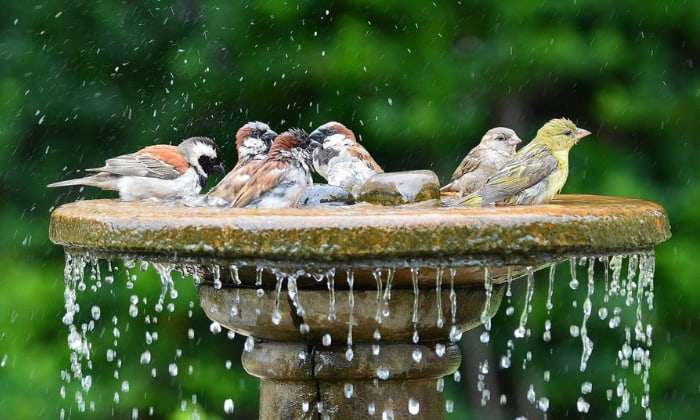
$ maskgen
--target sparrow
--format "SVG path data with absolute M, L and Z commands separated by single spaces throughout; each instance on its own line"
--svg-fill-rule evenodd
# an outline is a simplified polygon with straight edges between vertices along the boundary
M 477 146 L 472 149 L 462 161 L 453 174 L 450 183 L 441 188 L 440 192 L 457 192 L 459 198 L 481 188 L 488 178 L 504 166 L 515 155 L 516 147 L 522 141 L 511 128 L 497 127 L 487 131 Z
M 564 187 L 568 174 L 568 157 L 570 149 L 582 138 L 591 134 L 588 130 L 576 127 L 572 121 L 563 119 L 552 119 L 541 127 L 532 141 L 517 152 L 513 158 L 502 168 L 488 179 L 482 188 L 467 196 L 459 202 L 466 205 L 532 205 L 546 203 Z
M 135 152 L 108 159 L 103 167 L 86 170 L 97 173 L 85 177 L 48 184 L 47 187 L 60 187 L 81 185 L 97 187 L 106 190 L 118 190 L 121 201 L 129 201 L 151 199 L 174 199 L 197 195 L 205 184 L 210 174 L 214 172 L 225 173 L 219 155 L 219 149 L 215 142 L 205 137 L 192 137 L 181 142 L 178 146 L 168 145 L 152 145 Z
M 238 161 L 235 167 L 214 187 L 207 194 L 210 203 L 219 202 L 224 205 L 228 204 L 232 198 L 236 196 L 241 189 L 249 180 L 253 172 L 257 169 L 267 156 L 273 140 L 277 135 L 267 124 L 260 122 L 248 122 L 237 131 L 236 138 L 236 146 L 238 157 Z
M 310 138 L 302 129 L 291 129 L 278 135 L 274 140 L 267 156 L 251 175 L 249 180 L 230 201 L 229 207 L 268 208 L 280 208 L 297 206 L 306 189 L 312 184 L 311 169 L 311 152 L 321 144 Z
M 314 169 L 320 175 L 325 178 L 328 184 L 341 187 L 355 196 L 359 193 L 361 186 L 373 175 L 377 173 L 384 173 L 382 169 L 375 161 L 364 147 L 358 143 L 353 132 L 345 126 L 338 122 L 332 121 L 320 126 L 309 135 L 309 136 L 323 145 L 315 149 L 312 156 Z

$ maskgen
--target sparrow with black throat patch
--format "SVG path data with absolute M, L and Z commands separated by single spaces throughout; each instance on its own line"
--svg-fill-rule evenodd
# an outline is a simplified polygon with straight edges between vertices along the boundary
M 487 179 L 503 167 L 515 154 L 517 145 L 522 141 L 513 130 L 505 127 L 496 127 L 487 131 L 481 139 L 480 143 L 469 152 L 454 172 L 449 183 L 441 188 L 440 192 L 457 192 L 458 198 L 482 188 Z
M 355 196 L 359 193 L 361 187 L 372 175 L 383 172 L 382 168 L 378 165 L 369 153 L 357 140 L 353 132 L 345 126 L 338 122 L 332 121 L 320 126 L 308 136 L 322 144 L 314 150 L 312 158 L 315 171 L 325 179 L 329 184 L 341 187 Z
M 197 195 L 201 190 L 212 172 L 225 173 L 219 155 L 219 149 L 215 142 L 206 137 L 192 137 L 181 142 L 178 146 L 168 145 L 154 145 L 146 147 L 136 152 L 107 159 L 104 166 L 85 170 L 96 174 L 80 178 L 57 182 L 46 187 L 91 186 L 107 190 L 119 191 L 120 200 L 131 201 L 149 199 L 176 199 Z
M 251 176 L 264 160 L 269 152 L 272 142 L 277 135 L 267 124 L 255 121 L 247 123 L 238 130 L 236 136 L 236 146 L 238 157 L 238 161 L 235 167 L 214 187 L 206 195 L 212 205 L 217 200 L 222 205 L 228 204 L 249 181 Z
M 318 147 L 319 143 L 312 139 L 302 129 L 291 129 L 278 135 L 273 142 L 266 158 L 251 175 L 249 180 L 231 200 L 228 207 L 267 208 L 275 208 L 296 207 L 307 188 L 312 185 L 311 170 L 311 154 L 314 148 Z

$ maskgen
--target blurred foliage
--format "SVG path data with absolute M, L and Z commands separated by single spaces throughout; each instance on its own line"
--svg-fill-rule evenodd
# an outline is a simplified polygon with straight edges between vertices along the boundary
M 309 129 L 329 120 L 340 120 L 353 129 L 387 171 L 430 167 L 445 181 L 467 150 L 493 125 L 507 125 L 528 140 L 548 118 L 567 116 L 593 133 L 571 152 L 571 174 L 564 192 L 638 197 L 662 203 L 670 215 L 675 237 L 657 248 L 656 301 L 653 313 L 654 337 L 650 407 L 661 417 L 687 418 L 697 413 L 700 370 L 694 368 L 700 289 L 692 282 L 700 277 L 698 208 L 700 189 L 694 181 L 700 158 L 695 139 L 700 119 L 700 78 L 695 67 L 700 56 L 700 3 L 677 0 L 664 2 L 544 1 L 398 2 L 353 1 L 265 2 L 195 1 L 34 1 L 5 3 L 0 25 L 0 259 L 5 269 L 0 304 L 0 411 L 12 418 L 57 417 L 63 407 L 75 416 L 72 395 L 60 398 L 61 371 L 68 369 L 67 330 L 62 324 L 62 250 L 47 241 L 49 212 L 57 205 L 83 197 L 114 196 L 96 191 L 47 190 L 45 184 L 77 175 L 80 169 L 101 164 L 105 158 L 158 142 L 173 143 L 192 135 L 208 135 L 220 142 L 229 167 L 236 161 L 233 140 L 236 129 L 248 120 L 262 120 L 279 130 L 293 125 Z M 152 380 L 146 371 L 114 404 L 112 371 L 94 381 L 93 398 L 100 415 L 127 416 L 134 405 L 145 415 L 150 405 L 161 407 L 154 416 L 177 418 L 191 410 L 223 417 L 223 399 L 234 398 L 237 416 L 255 411 L 254 381 L 248 381 L 240 370 L 221 376 L 223 360 L 237 361 L 241 341 L 230 343 L 223 333 L 212 337 L 187 280 L 183 281 L 176 313 L 161 315 L 179 326 L 161 330 L 159 363 L 173 361 L 173 349 L 186 348 L 197 378 L 169 378 L 164 371 Z M 561 376 L 562 386 L 549 392 L 552 413 L 578 415 L 567 394 L 581 385 L 579 377 Z M 140 347 L 145 326 L 131 322 L 120 337 L 119 352 Z M 99 299 L 104 311 L 124 311 L 130 291 L 119 290 Z M 456 397 L 458 409 L 479 414 L 479 404 Z M 181 341 L 189 324 L 202 342 Z M 579 356 L 554 352 L 551 356 L 577 365 Z M 513 379 L 522 396 L 534 379 Z M 473 387 L 474 377 L 465 376 L 460 384 Z M 597 406 L 596 416 L 609 417 L 611 413 Z M 547 351 L 532 340 L 532 353 Z M 192 317 L 187 316 L 189 301 L 195 302 Z M 103 348 L 94 357 L 103 360 Z

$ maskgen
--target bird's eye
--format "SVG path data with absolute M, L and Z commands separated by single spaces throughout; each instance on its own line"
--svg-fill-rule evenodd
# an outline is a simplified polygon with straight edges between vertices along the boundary
M 505 141 L 505 137 L 503 135 L 499 135 L 498 137 L 497 135 L 497 140 L 503 141 L 504 139 Z
M 564 135 L 569 136 L 572 134 L 572 131 L 567 129 L 564 133 Z

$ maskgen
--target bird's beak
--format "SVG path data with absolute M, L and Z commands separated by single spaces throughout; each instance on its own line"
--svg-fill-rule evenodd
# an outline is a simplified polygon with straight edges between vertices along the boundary
M 575 138 L 577 142 L 579 140 L 582 138 L 587 136 L 591 134 L 591 132 L 587 130 L 580 128 L 578 128 L 575 134 Z
M 322 146 L 322 144 L 310 135 L 309 138 L 310 142 L 308 148 L 308 149 L 312 151 Z
M 277 135 L 278 135 L 275 131 L 271 130 L 266 130 L 266 131 L 263 135 L 263 140 L 268 142 L 272 142 Z
M 517 136 L 513 136 L 508 142 L 509 145 L 515 146 L 519 144 L 522 140 Z
M 322 131 L 317 129 L 318 130 L 315 130 L 309 134 L 309 138 L 319 144 L 323 142 L 325 136 Z

